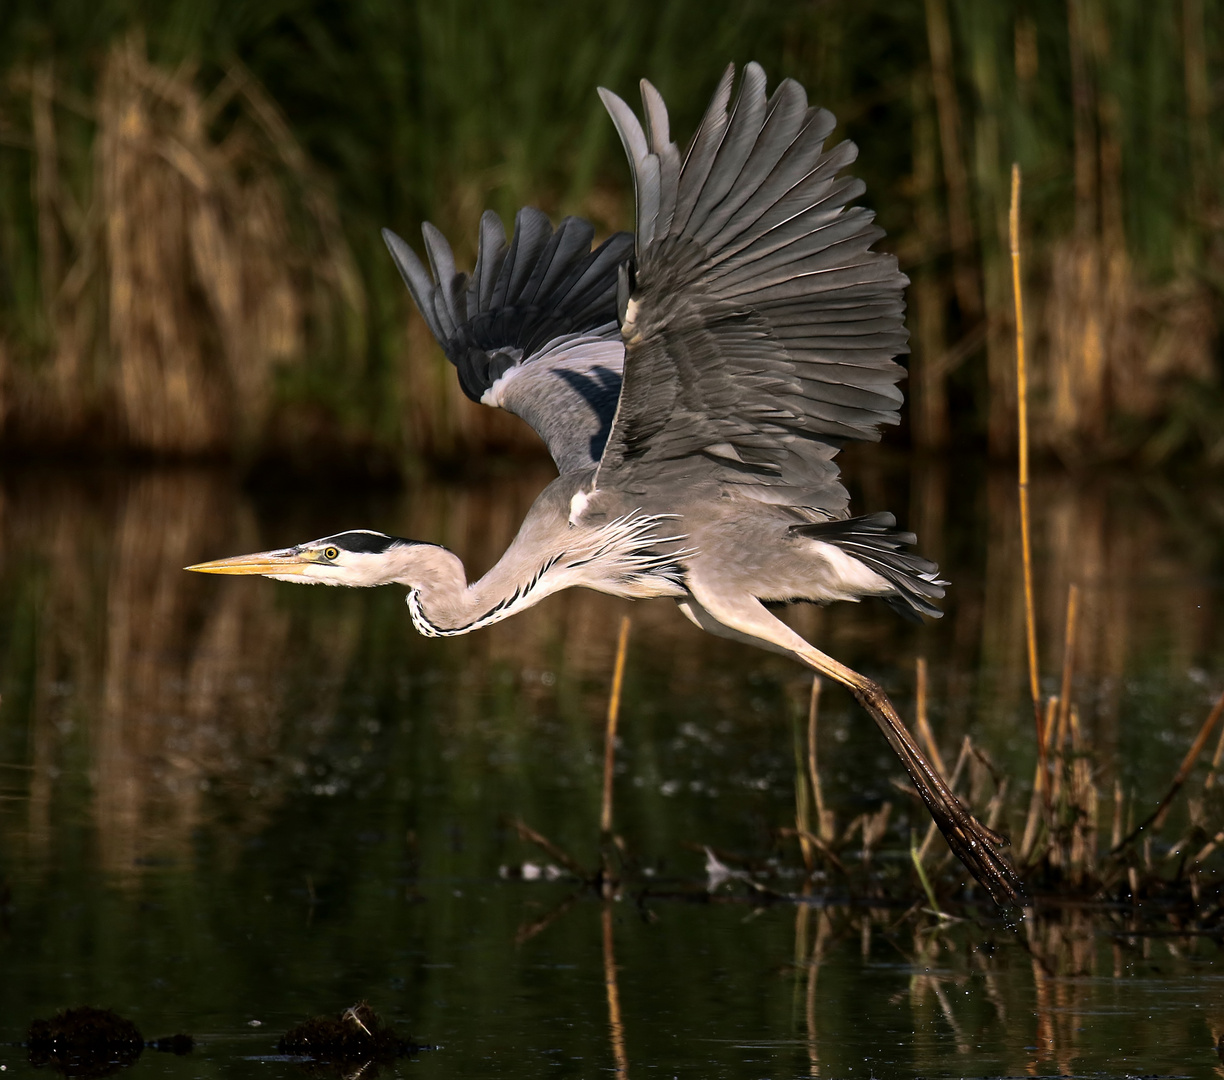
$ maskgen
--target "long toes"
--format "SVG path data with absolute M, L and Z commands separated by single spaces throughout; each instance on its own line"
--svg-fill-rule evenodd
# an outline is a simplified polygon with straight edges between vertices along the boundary
M 936 822 L 956 856 L 986 889 L 996 904 L 1003 908 L 1027 906 L 1028 900 L 1022 880 L 1004 856 L 997 851 L 1001 836 L 983 825 L 961 808 L 968 820 L 954 821 L 951 816 L 936 816 Z

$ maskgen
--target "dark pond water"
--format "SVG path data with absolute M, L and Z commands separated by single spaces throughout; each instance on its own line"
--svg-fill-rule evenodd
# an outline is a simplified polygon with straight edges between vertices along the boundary
M 802 891 L 799 852 L 778 830 L 795 824 L 795 747 L 809 683 L 786 661 L 703 636 L 665 602 L 631 605 L 587 593 L 564 594 L 515 619 L 466 638 L 429 641 L 413 635 L 400 589 L 355 592 L 181 573 L 187 563 L 365 526 L 446 543 L 480 571 L 497 557 L 548 474 L 543 468 L 464 484 L 420 483 L 393 495 L 344 490 L 246 491 L 214 472 L 10 472 L 0 480 L 0 1059 L 6 1073 L 32 1073 L 20 1041 L 30 1020 L 82 1003 L 116 1008 L 151 1037 L 189 1031 L 199 1042 L 186 1058 L 145 1051 L 131 1075 L 302 1077 L 304 1065 L 275 1057 L 277 1036 L 299 1020 L 366 1000 L 400 1031 L 434 1048 L 382 1070 L 404 1076 L 809 1076 L 1218 1075 L 1224 1019 L 1224 969 L 1216 937 L 1179 933 L 1175 924 L 1063 908 L 1013 934 L 977 910 L 944 932 L 897 904 L 849 904 L 817 880 L 804 904 L 772 899 L 735 881 L 707 891 L 706 849 L 772 866 L 774 892 Z M 1224 681 L 1224 496 L 1151 479 L 1049 477 L 1035 485 L 1039 630 L 1047 690 L 1057 683 L 1068 584 L 1082 588 L 1075 694 L 1101 791 L 1120 790 L 1133 820 L 1158 800 Z M 911 628 L 881 605 L 792 611 L 788 617 L 827 651 L 877 677 L 912 716 L 916 659 L 929 663 L 932 722 L 947 753 L 969 733 L 1013 783 L 1002 824 L 1019 831 L 1033 772 L 1013 483 L 952 462 L 902 472 L 866 457 L 856 464 L 858 506 L 898 510 L 953 581 L 943 621 Z M 839 824 L 894 803 L 880 859 L 916 900 L 901 863 L 911 830 L 926 824 L 893 782 L 901 770 L 849 696 L 830 688 L 822 700 L 819 752 L 827 799 Z M 590 867 L 597 863 L 603 722 L 619 616 L 633 612 L 618 760 L 615 826 L 637 871 L 611 902 L 547 872 L 553 860 L 511 827 L 520 818 Z

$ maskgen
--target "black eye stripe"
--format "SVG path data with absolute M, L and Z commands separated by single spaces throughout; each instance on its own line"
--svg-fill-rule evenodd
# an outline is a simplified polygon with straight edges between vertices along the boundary
M 353 553 L 362 554 L 382 554 L 394 545 L 408 543 L 400 538 L 372 531 L 354 530 L 323 538 L 316 543 Z

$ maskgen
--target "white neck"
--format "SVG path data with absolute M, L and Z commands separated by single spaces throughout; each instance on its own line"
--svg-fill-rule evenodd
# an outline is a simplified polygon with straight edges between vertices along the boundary
M 402 584 L 409 588 L 408 606 L 416 629 L 424 636 L 451 636 L 465 633 L 500 620 L 534 603 L 553 589 L 540 590 L 542 571 L 551 568 L 556 558 L 541 567 L 534 567 L 525 579 L 518 581 L 509 573 L 505 557 L 478 581 L 469 586 L 462 560 L 448 549 L 433 544 L 411 543 L 396 546 L 384 553 L 366 558 L 360 555 L 350 555 L 346 561 L 344 584 L 367 586 Z

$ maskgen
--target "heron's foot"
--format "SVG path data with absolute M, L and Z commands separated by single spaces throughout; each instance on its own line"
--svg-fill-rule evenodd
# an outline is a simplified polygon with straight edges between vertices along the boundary
M 955 855 L 984 888 L 999 907 L 1006 909 L 1019 909 L 1028 905 L 1029 901 L 1022 881 L 1015 869 L 999 849 L 1011 845 L 1007 838 L 979 822 L 953 795 L 947 803 L 935 793 L 923 791 L 920 785 L 919 790 L 938 827 Z
M 1000 850 L 1011 845 L 1009 838 L 984 825 L 969 811 L 912 744 L 900 756 L 925 805 L 954 854 L 984 888 L 998 906 L 1004 909 L 1021 909 L 1029 904 L 1021 877 Z
M 1007 912 L 1027 907 L 1028 899 L 1018 873 L 998 849 L 1011 845 L 1008 839 L 979 822 L 964 806 L 924 754 L 882 690 L 873 683 L 860 677 L 861 685 L 854 687 L 857 698 L 874 718 L 900 759 L 932 817 L 955 855 L 989 894 L 997 905 Z
M 999 906 L 1006 911 L 1016 911 L 1028 906 L 1028 895 L 1019 874 L 999 849 L 1012 846 L 1009 838 L 982 824 L 951 791 L 940 791 L 911 769 L 909 775 L 953 853 Z

